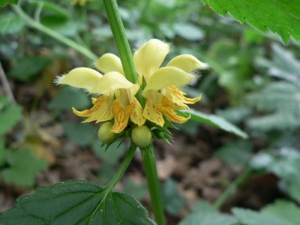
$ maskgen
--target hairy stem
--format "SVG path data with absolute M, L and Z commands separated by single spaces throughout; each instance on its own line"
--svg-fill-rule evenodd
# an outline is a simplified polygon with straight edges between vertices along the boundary
M 166 224 L 165 217 L 163 209 L 163 205 L 162 201 L 160 185 L 157 172 L 156 164 L 156 160 L 154 154 L 153 146 L 151 143 L 147 148 L 141 149 L 143 161 L 144 166 L 149 189 L 151 198 L 152 207 L 155 217 L 156 221 L 158 225 L 164 225 Z

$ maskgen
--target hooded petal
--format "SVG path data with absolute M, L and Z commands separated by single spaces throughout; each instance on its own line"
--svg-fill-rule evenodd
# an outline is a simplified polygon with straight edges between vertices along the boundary
M 118 72 L 124 75 L 124 73 L 122 65 L 120 58 L 113 54 L 109 53 L 105 54 L 96 61 L 95 64 L 94 64 L 96 68 L 104 73 L 113 72 L 113 71 Z
M 144 90 L 142 94 L 143 96 L 147 98 L 148 94 L 147 92 L 150 90 L 159 90 L 172 85 L 178 86 L 182 86 L 188 84 L 195 76 L 175 67 L 164 67 L 159 69 L 152 75 L 148 81 L 147 85 Z
M 147 81 L 151 75 L 160 67 L 166 56 L 169 52 L 170 47 L 169 46 L 169 45 L 159 40 L 155 39 L 152 39 L 146 43 L 139 48 L 134 54 L 134 62 L 137 72 L 140 76 L 144 76 Z
M 173 58 L 167 65 L 168 66 L 176 67 L 186 72 L 188 72 L 192 71 L 196 69 L 207 68 L 208 66 L 207 64 L 200 61 L 195 57 L 191 55 L 187 54 L 183 54 Z
M 161 109 L 163 113 L 167 118 L 168 119 L 173 122 L 180 123 L 180 124 L 184 123 L 188 120 L 190 119 L 191 115 L 190 115 L 187 117 L 180 116 L 175 113 L 174 109 L 173 104 L 168 98 L 164 97 L 163 100 L 162 105 L 160 105 Z
M 108 95 L 115 92 L 118 89 L 132 89 L 130 88 L 136 89 L 136 85 L 128 81 L 121 73 L 117 72 L 108 72 L 102 77 L 101 82 L 99 82 L 89 91 L 92 93 L 101 93 L 105 95 Z
M 58 76 L 54 83 L 61 84 L 65 84 L 78 88 L 83 88 L 89 90 L 90 90 L 98 83 L 99 83 L 103 76 L 103 75 L 95 70 L 88 68 L 83 67 L 79 67 L 72 70 L 67 74 L 59 77 Z

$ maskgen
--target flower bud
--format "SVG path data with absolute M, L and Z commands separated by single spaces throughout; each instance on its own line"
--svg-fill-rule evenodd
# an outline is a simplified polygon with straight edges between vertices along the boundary
M 115 136 L 115 133 L 111 132 L 111 129 L 113 125 L 111 122 L 107 122 L 105 123 L 99 128 L 98 132 L 98 136 L 101 141 L 105 144 L 107 144 L 111 143 Z
M 143 148 L 147 147 L 150 144 L 152 136 L 151 131 L 145 126 L 140 126 L 142 127 L 137 127 L 133 129 L 131 134 L 132 140 L 138 147 Z

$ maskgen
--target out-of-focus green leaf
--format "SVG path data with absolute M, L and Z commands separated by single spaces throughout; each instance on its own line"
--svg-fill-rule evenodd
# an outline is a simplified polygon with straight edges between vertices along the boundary
M 115 174 L 117 171 L 115 167 L 111 164 L 107 163 L 105 163 L 101 165 L 101 167 L 98 172 L 97 176 L 99 180 L 99 182 L 103 185 L 107 185 L 111 179 Z
M 299 95 L 300 93 L 300 85 L 297 83 L 292 83 L 281 81 L 273 82 L 268 85 L 263 89 L 261 91 L 250 94 L 247 97 L 248 104 L 256 108 L 261 111 L 269 113 L 271 112 L 273 113 L 262 116 L 249 119 L 247 123 L 250 128 L 263 131 L 268 131 L 274 129 L 280 130 L 293 129 L 297 128 L 300 124 L 300 109 L 298 106 L 300 103 Z
M 261 214 L 261 213 L 253 211 L 253 210 L 237 208 L 234 208 L 232 211 L 234 215 L 242 224 L 253 225 L 294 225 L 294 224 L 286 220 L 276 217 L 265 214 Z
M 268 205 L 261 210 L 262 214 L 268 215 L 280 218 L 290 222 L 296 225 L 300 224 L 300 208 L 295 204 L 292 202 L 284 200 L 276 200 L 274 204 Z
M 237 20 L 242 23 L 246 21 L 248 23 L 252 26 L 261 31 L 265 32 L 266 28 L 270 29 L 271 31 L 279 34 L 285 43 L 288 41 L 291 34 L 296 40 L 300 41 L 300 6 L 298 1 L 275 0 L 255 1 L 249 1 L 233 0 L 229 1 L 225 0 L 202 0 L 203 3 L 208 4 L 218 13 L 224 16 L 228 12 Z
M 51 109 L 69 110 L 73 107 L 77 109 L 77 110 L 81 110 L 85 109 L 89 107 L 91 103 L 91 101 L 88 96 L 83 90 L 75 89 L 71 87 L 67 86 L 63 87 L 60 92 L 47 106 Z
M 186 200 L 179 194 L 178 189 L 175 182 L 170 178 L 166 180 L 164 185 L 162 189 L 162 196 L 165 210 L 172 215 L 178 215 L 186 203 Z
M 215 115 L 209 115 L 193 110 L 183 110 L 178 113 L 185 115 L 186 116 L 190 114 L 191 115 L 191 119 L 205 124 L 211 125 L 213 126 L 224 130 L 239 136 L 243 138 L 248 138 L 248 135 L 237 127 L 224 119 Z
M 204 32 L 198 27 L 192 24 L 186 23 L 175 23 L 173 26 L 173 28 L 177 35 L 190 41 L 195 41 L 200 40 L 204 38 Z
M 5 108 L 2 108 L 0 104 L 0 114 L 1 122 L 0 131 L 0 135 L 4 134 L 12 128 L 16 123 L 20 121 L 22 112 L 22 107 L 18 105 L 8 105 L 3 107 Z
M 43 8 L 43 15 L 52 15 L 61 18 L 68 19 L 70 17 L 69 12 L 69 11 L 61 7 L 57 4 L 53 3 L 49 1 L 32 0 L 34 1 L 31 1 L 37 5 L 40 4 L 42 4 Z
M 131 195 L 138 200 L 143 200 L 146 196 L 148 192 L 147 183 L 145 182 L 141 184 L 137 184 L 134 182 L 129 178 L 127 178 L 124 182 L 123 191 Z
M 6 183 L 11 183 L 17 186 L 26 187 L 30 187 L 34 185 L 35 175 L 47 166 L 48 162 L 45 159 L 37 158 L 30 149 L 17 149 L 19 150 L 9 151 L 8 150 L 6 160 L 10 166 L 9 168 L 2 170 L 0 174 L 3 179 Z
M 182 221 L 181 221 L 179 225 L 234 225 L 237 223 L 237 219 L 230 215 L 224 214 L 218 212 L 210 205 L 206 203 L 202 202 L 200 202 L 194 206 L 191 213 Z
M 6 160 L 6 156 L 7 150 L 5 149 L 3 137 L 1 135 L 0 137 L 0 166 L 1 168 L 4 164 Z
M 18 0 L 0 0 L 0 7 L 6 6 L 5 5 L 10 3 L 11 4 L 17 4 L 18 2 Z
M 230 107 L 223 110 L 217 110 L 216 115 L 224 118 L 230 122 L 235 123 L 239 123 L 245 120 L 245 118 L 249 116 L 250 115 L 252 111 L 250 107 L 236 107 L 238 108 L 232 107 Z
M 228 164 L 233 165 L 246 165 L 250 158 L 251 158 L 252 146 L 251 142 L 244 140 L 237 140 L 239 141 L 234 141 L 227 144 L 218 149 L 215 154 L 218 157 Z
M 30 81 L 36 76 L 37 76 L 40 71 L 51 63 L 51 59 L 46 57 L 36 56 L 25 56 L 21 58 L 17 58 L 15 64 L 13 68 L 9 73 L 10 76 L 26 82 Z
M 72 122 L 64 122 L 63 125 L 64 131 L 65 129 L 66 134 L 71 141 L 79 145 L 80 146 L 87 146 L 92 145 L 93 139 L 94 141 L 96 131 L 95 127 L 91 124 L 87 124 Z
M 124 154 L 126 149 L 123 143 L 115 142 L 109 146 L 109 147 L 106 151 L 106 146 L 100 146 L 103 144 L 98 140 L 93 143 L 93 149 L 96 154 L 106 162 L 113 165 L 114 163 L 115 165 Z
M 24 21 L 20 16 L 15 14 L 16 13 L 9 12 L 7 12 L 0 15 L 0 34 L 13 34 L 18 32 L 21 31 L 24 26 Z M 1 2 L 0 5 L 1 7 Z
M 147 210 L 141 204 L 128 194 L 114 192 L 110 192 L 89 181 L 69 181 L 56 184 L 49 186 L 37 188 L 35 193 L 30 195 L 25 196 L 17 200 L 16 207 L 7 211 L 0 215 L 0 225 L 16 225 L 25 224 L 36 225 L 53 224 L 51 225 L 72 224 L 108 225 L 117 224 L 146 225 L 153 225 L 155 224 L 149 217 Z
M 282 148 L 276 151 L 275 150 L 266 152 L 261 152 L 252 158 L 250 165 L 253 169 L 260 170 L 265 170 L 269 171 L 273 173 L 281 179 L 281 188 L 288 194 L 293 198 L 299 202 L 300 202 L 300 194 L 299 190 L 300 182 L 300 154 L 297 150 L 289 148 Z

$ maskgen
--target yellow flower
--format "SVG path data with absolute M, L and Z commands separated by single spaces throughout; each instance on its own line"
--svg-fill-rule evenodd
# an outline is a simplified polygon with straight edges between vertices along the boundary
M 100 71 L 104 73 L 104 75 L 97 71 L 92 69 L 83 67 L 74 69 L 67 74 L 57 78 L 56 83 L 59 84 L 66 84 L 78 88 L 83 88 L 92 94 L 101 94 L 97 99 L 93 98 L 93 107 L 87 110 L 79 111 L 73 108 L 73 112 L 77 115 L 83 117 L 89 117 L 84 122 L 96 121 L 96 123 L 108 121 L 114 118 L 114 123 L 111 129 L 112 132 L 116 133 L 120 133 L 127 127 L 129 119 L 139 126 L 144 125 L 145 119 L 142 115 L 142 107 L 134 96 L 137 92 L 139 88 L 139 84 L 134 84 L 130 82 L 125 78 L 121 63 L 118 57 L 112 54 L 104 54 L 95 64 L 96 68 Z
M 76 5 L 74 4 L 80 4 L 81 6 L 84 5 L 89 1 L 92 1 L 90 0 L 72 0 L 72 4 Z
M 139 75 L 144 77 L 147 84 L 142 94 L 147 100 L 143 113 L 143 116 L 147 119 L 160 126 L 164 125 L 164 120 L 163 115 L 169 120 L 178 123 L 185 123 L 190 117 L 186 118 L 176 114 L 174 110 L 190 109 L 186 104 L 193 104 L 201 99 L 201 95 L 195 98 L 187 98 L 183 92 L 179 90 L 176 86 L 182 86 L 191 82 L 195 77 L 191 72 L 196 69 L 205 68 L 208 64 L 203 63 L 191 55 L 185 54 L 175 57 L 164 67 L 160 68 L 161 65 L 170 49 L 169 45 L 156 39 L 152 39 L 143 45 L 134 53 L 134 61 L 136 69 Z

